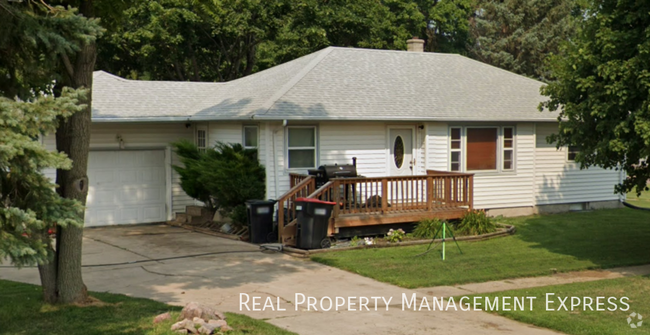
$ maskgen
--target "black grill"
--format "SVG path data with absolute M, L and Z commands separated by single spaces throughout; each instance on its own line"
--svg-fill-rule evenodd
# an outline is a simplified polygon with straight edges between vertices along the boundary
M 319 188 L 323 185 L 327 183 L 330 179 L 337 178 L 349 178 L 358 177 L 356 166 L 355 164 L 343 164 L 341 165 L 336 164 L 332 165 L 323 165 L 316 169 L 309 170 L 308 173 L 316 178 L 316 188 Z

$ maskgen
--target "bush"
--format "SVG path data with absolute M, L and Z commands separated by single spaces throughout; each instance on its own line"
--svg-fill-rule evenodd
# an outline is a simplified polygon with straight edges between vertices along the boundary
M 200 152 L 193 143 L 185 140 L 173 144 L 185 167 L 173 166 L 181 177 L 181 186 L 186 193 L 192 197 L 203 202 L 213 210 L 220 210 L 224 215 L 229 217 L 237 224 L 246 224 L 246 214 L 245 201 L 252 199 L 263 199 L 265 195 L 265 168 L 258 162 L 256 149 L 246 149 L 240 144 L 231 144 L 219 143 L 213 148 Z
M 216 200 L 220 210 L 227 215 L 236 223 L 245 224 L 246 218 L 245 200 L 254 199 L 263 199 L 265 195 L 265 168 L 258 162 L 256 149 L 246 149 L 240 144 L 232 144 L 218 143 L 213 149 L 206 151 L 205 158 L 202 164 L 200 181 L 204 184 Z
M 496 231 L 496 226 L 492 219 L 486 215 L 485 211 L 481 210 L 469 210 L 464 216 L 461 221 L 457 224 L 456 228 L 456 232 L 460 235 L 479 235 L 489 233 Z
M 397 230 L 390 229 L 388 233 L 386 235 L 386 240 L 391 243 L 401 242 L 405 237 L 406 236 L 405 232 L 401 229 L 397 229 Z
M 200 180 L 202 173 L 202 167 L 201 163 L 205 154 L 199 151 L 196 145 L 190 141 L 186 140 L 181 140 L 172 144 L 183 166 L 172 166 L 175 171 L 179 174 L 181 187 L 185 192 L 189 196 L 204 203 L 206 207 L 213 211 L 216 209 L 216 205 L 210 196 L 210 192 L 206 186 Z
M 413 237 L 419 238 L 432 239 L 437 231 L 439 230 L 441 225 L 442 225 L 442 221 L 436 218 L 431 219 L 425 219 L 419 222 L 416 226 L 412 233 Z

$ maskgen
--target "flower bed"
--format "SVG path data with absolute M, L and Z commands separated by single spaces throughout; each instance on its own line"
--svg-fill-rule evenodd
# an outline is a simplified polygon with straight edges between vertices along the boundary
M 314 254 L 338 251 L 361 249 L 394 247 L 427 244 L 432 242 L 432 239 L 417 238 L 406 235 L 401 242 L 391 242 L 382 238 L 374 238 L 370 244 L 365 243 L 360 245 L 350 245 L 349 242 L 335 243 L 331 248 L 325 249 L 319 249 L 305 250 L 287 246 L 283 246 L 283 252 L 293 256 L 304 257 L 308 257 Z M 480 235 L 457 236 L 456 241 L 478 241 L 511 235 L 515 233 L 515 226 L 511 225 L 496 223 L 498 229 L 494 232 Z M 440 242 L 443 240 L 439 238 L 433 242 Z M 446 240 L 453 241 L 450 235 Z M 363 241 L 369 241 L 364 238 Z

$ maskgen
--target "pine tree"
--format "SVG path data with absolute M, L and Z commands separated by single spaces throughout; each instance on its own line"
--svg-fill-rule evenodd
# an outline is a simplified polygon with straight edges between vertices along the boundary
M 96 19 L 89 19 L 90 15 L 79 15 L 73 6 L 51 6 L 44 2 L 30 1 L 19 2 L 0 0 L 0 19 L 3 23 L 0 28 L 0 94 L 5 97 L 0 127 L 6 135 L 0 138 L 8 153 L 15 149 L 16 154 L 3 156 L 2 164 L 4 184 L 0 194 L 6 200 L 1 225 L 3 234 L 13 237 L 2 244 L 2 253 L 9 256 L 17 265 L 38 263 L 45 301 L 51 303 L 65 303 L 82 301 L 87 298 L 86 288 L 81 278 L 81 235 L 84 210 L 76 210 L 85 203 L 86 192 L 75 192 L 71 185 L 77 175 L 85 176 L 88 151 L 90 116 L 90 90 L 95 57 L 94 40 L 103 32 Z M 36 142 L 23 142 L 53 132 L 56 127 L 57 148 L 73 160 L 74 164 L 58 161 L 36 149 Z M 39 174 L 43 167 L 56 167 L 58 185 L 56 189 Z M 57 244 L 54 249 L 45 230 L 57 222 Z M 64 83 L 76 88 L 86 87 L 86 90 L 74 91 L 62 87 Z M 77 75 L 73 77 L 69 73 L 78 69 Z M 82 1 L 86 5 L 91 1 Z M 60 71 L 63 66 L 67 71 Z
M 470 57 L 495 66 L 542 81 L 547 81 L 551 78 L 548 70 L 543 64 L 548 55 L 557 54 L 561 43 L 575 36 L 578 21 L 581 17 L 580 12 L 579 0 L 478 0 L 475 15 L 470 24 L 470 33 L 472 41 L 468 48 Z
M 42 169 L 53 168 L 69 169 L 72 163 L 64 154 L 46 150 L 39 140 L 45 134 L 54 133 L 57 123 L 57 118 L 69 116 L 83 107 L 77 103 L 83 92 L 65 89 L 61 97 L 41 96 L 30 102 L 26 102 L 0 97 L 0 258 L 7 258 L 17 266 L 45 264 L 53 260 L 55 252 L 50 233 L 56 224 L 63 227 L 70 226 L 80 226 L 79 215 L 84 209 L 77 201 L 62 198 L 55 191 L 55 184 L 42 173 Z

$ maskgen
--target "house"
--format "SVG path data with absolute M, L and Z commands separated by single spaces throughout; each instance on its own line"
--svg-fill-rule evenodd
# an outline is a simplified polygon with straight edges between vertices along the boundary
M 94 76 L 93 103 L 89 169 L 90 187 L 86 220 L 86 226 L 166 221 L 196 202 L 181 190 L 178 177 L 171 167 L 177 160 L 169 143 L 182 138 L 194 140 L 201 147 L 208 147 L 218 141 L 242 143 L 247 147 L 258 147 L 260 160 L 267 170 L 267 198 L 278 199 L 290 189 L 290 173 L 305 174 L 308 169 L 327 164 L 348 164 L 356 156 L 359 175 L 369 177 L 425 175 L 431 170 L 473 174 L 473 207 L 489 210 L 492 214 L 518 215 L 575 209 L 618 206 L 619 196 L 614 193 L 614 186 L 624 177 L 620 172 L 595 168 L 580 170 L 571 151 L 546 142 L 546 137 L 557 130 L 557 114 L 537 111 L 539 103 L 545 99 L 539 92 L 542 83 L 459 55 L 449 54 L 330 47 L 255 74 L 225 83 L 165 82 L 127 80 L 98 70 Z M 54 147 L 53 135 L 44 139 L 47 147 Z

